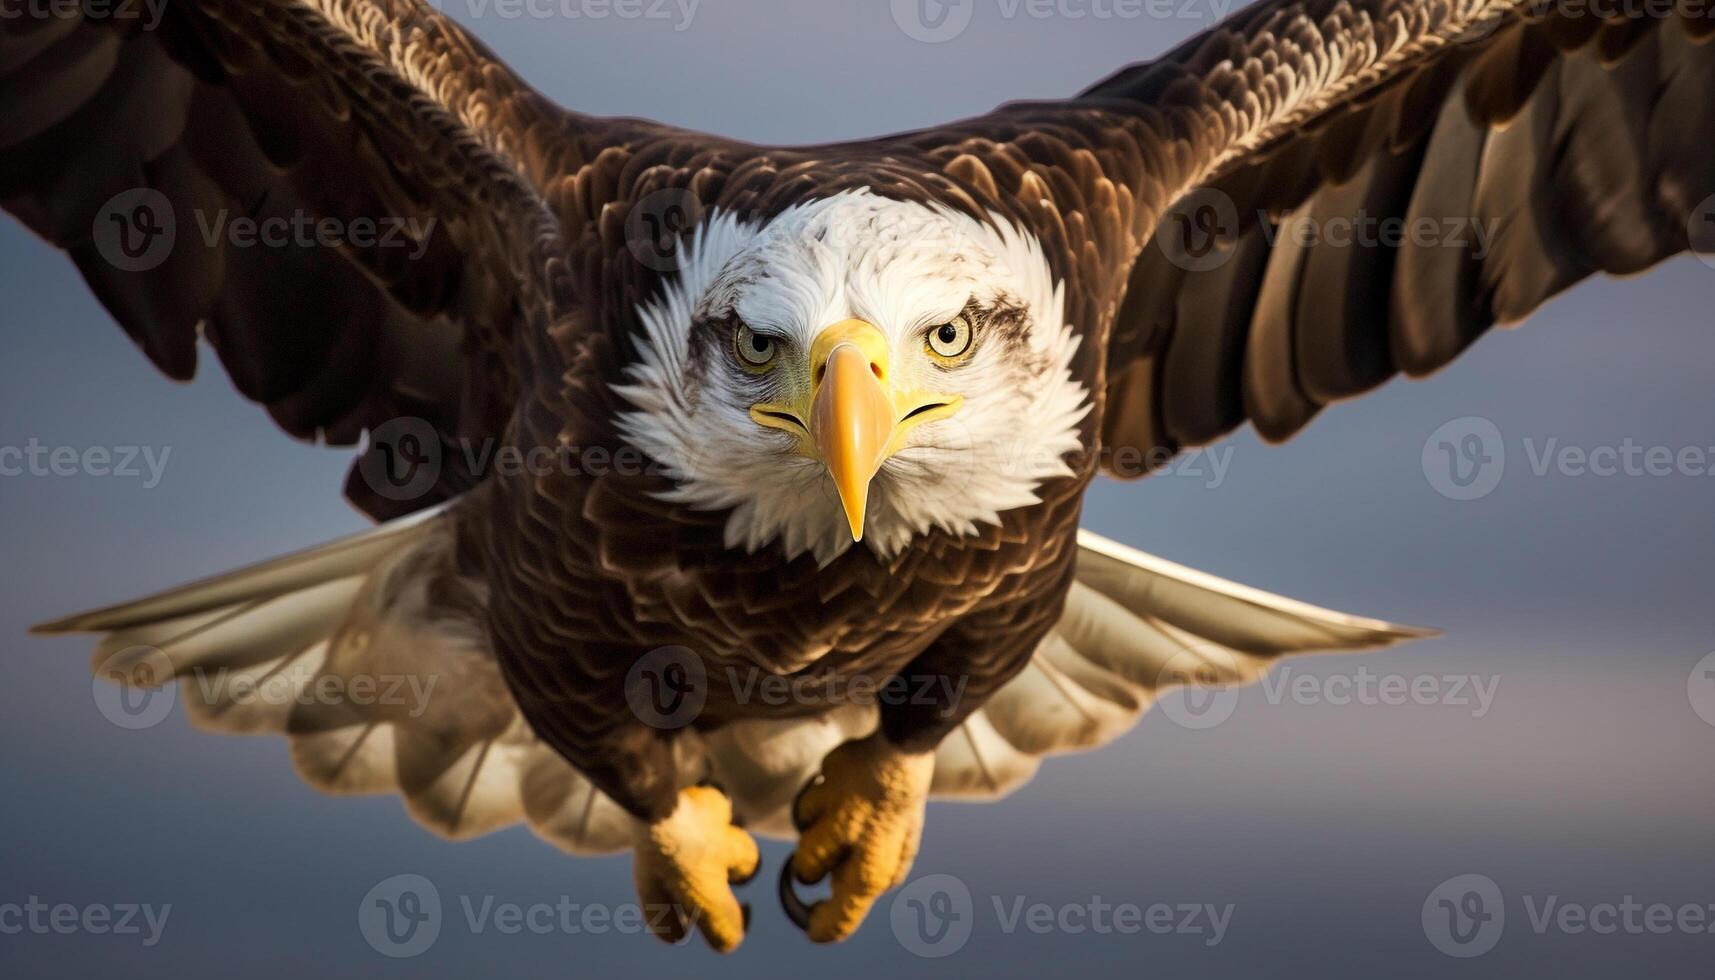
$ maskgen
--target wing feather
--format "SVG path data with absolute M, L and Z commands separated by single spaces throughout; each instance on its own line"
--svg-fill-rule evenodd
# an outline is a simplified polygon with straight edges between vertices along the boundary
M 207 339 L 242 394 L 262 404 L 290 435 L 348 445 L 393 418 L 422 417 L 446 438 L 491 436 L 503 426 L 515 386 L 505 352 L 520 314 L 546 316 L 552 287 L 522 288 L 545 269 L 538 250 L 561 231 L 544 189 L 561 168 L 582 166 L 590 125 L 533 94 L 452 22 L 412 0 L 206 0 L 161 7 L 158 23 L 38 4 L 0 20 L 0 206 L 70 256 L 104 306 L 164 374 L 186 380 L 196 369 L 198 339 Z M 434 503 L 471 482 L 454 456 L 437 488 L 410 501 L 390 501 L 352 480 L 358 504 L 381 517 Z M 119 239 L 157 241 L 146 227 L 165 229 L 165 246 L 131 263 Z
M 985 799 L 1003 796 L 1029 780 L 1044 757 L 1103 746 L 1129 730 L 1166 690 L 1184 685 L 1225 687 L 1253 683 L 1286 654 L 1375 650 L 1433 633 L 1329 611 L 1197 572 L 1082 531 L 1076 579 L 1059 622 L 1037 649 L 1029 665 L 944 742 L 937 753 L 934 792 L 947 797 Z
M 1715 112 L 1715 47 L 1705 44 L 1711 13 L 1690 7 L 1612 24 L 1573 10 L 1526 15 L 1500 4 L 1472 28 L 1475 5 L 1424 18 L 1446 4 L 1386 2 L 1351 7 L 1404 15 L 1405 33 L 1349 20 L 1346 5 L 1274 3 L 1168 56 L 1178 67 L 1117 76 L 1092 93 L 1147 98 L 1162 71 L 1194 77 L 1204 105 L 1261 105 L 1202 149 L 1206 172 L 1172 194 L 1224 194 L 1246 237 L 1259 222 L 1272 240 L 1260 263 L 1244 247 L 1231 249 L 1230 268 L 1163 271 L 1156 247 L 1142 251 L 1112 331 L 1103 437 L 1109 447 L 1177 448 L 1208 443 L 1247 420 L 1273 441 L 1292 436 L 1327 404 L 1368 391 L 1399 372 L 1418 377 L 1443 367 L 1495 324 L 1517 323 L 1558 293 L 1597 272 L 1621 275 L 1639 272 L 1688 247 L 1709 248 L 1715 232 L 1687 224 L 1715 191 L 1715 144 L 1684 135 Z M 1216 411 L 1233 374 L 1231 361 L 1188 352 L 1228 349 L 1234 323 L 1243 323 L 1241 411 Z M 1350 243 L 1329 229 L 1387 229 L 1388 236 Z M 1244 61 L 1209 61 L 1199 51 L 1231 52 L 1240 38 Z M 1168 358 L 1138 340 L 1167 333 Z M 1185 307 L 1222 312 L 1187 316 Z

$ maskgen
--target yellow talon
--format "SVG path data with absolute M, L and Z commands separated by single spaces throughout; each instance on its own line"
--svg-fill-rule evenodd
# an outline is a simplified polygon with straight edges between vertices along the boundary
M 907 754 L 889 745 L 880 734 L 839 746 L 824 759 L 820 781 L 805 790 L 795 806 L 794 819 L 803 830 L 789 869 L 800 882 L 813 883 L 832 874 L 831 896 L 808 909 L 807 936 L 817 942 L 839 942 L 854 933 L 879 895 L 905 881 L 920 843 L 926 801 L 933 774 L 933 753 Z M 783 882 L 783 899 L 790 886 Z
M 634 847 L 634 878 L 650 931 L 667 942 L 680 942 L 694 925 L 717 952 L 731 952 L 743 940 L 748 912 L 737 900 L 731 885 L 753 878 L 759 866 L 759 851 L 752 836 L 732 824 L 732 804 L 725 794 L 713 787 L 698 785 L 681 791 L 674 811 L 665 819 L 643 826 Z

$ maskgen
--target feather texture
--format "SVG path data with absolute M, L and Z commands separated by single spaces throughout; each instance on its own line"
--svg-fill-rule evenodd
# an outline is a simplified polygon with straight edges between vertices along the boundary
M 1081 531 L 1077 573 L 1062 617 L 1034 653 L 1029 665 L 944 743 L 937 756 L 934 792 L 951 797 L 991 798 L 1004 795 L 1027 781 L 1046 756 L 1102 746 L 1129 730 L 1164 691 L 1181 685 L 1226 686 L 1254 683 L 1283 655 L 1376 650 L 1435 633 L 1337 613 L 1205 575 Z
M 573 853 L 604 853 L 629 845 L 632 819 L 529 731 L 507 690 L 481 622 L 482 586 L 459 574 L 452 560 L 454 513 L 445 506 L 341 540 L 147 598 L 43 625 L 37 633 L 103 632 L 92 662 L 98 675 L 134 687 L 179 682 L 179 702 L 196 728 L 226 734 L 275 734 L 287 738 L 294 768 L 310 786 L 335 795 L 397 793 L 417 821 L 444 837 L 467 838 L 525 821 L 548 840 Z
M 1184 73 L 1193 104 L 1212 114 L 1244 93 L 1263 100 L 1256 110 L 1210 128 L 1220 134 L 1196 157 L 1204 168 L 1178 193 L 1221 195 L 1244 227 L 1258 220 L 1271 230 L 1263 261 L 1188 271 L 1175 281 L 1134 276 L 1109 349 L 1109 402 L 1102 433 L 1109 446 L 1176 449 L 1211 442 L 1247 419 L 1273 441 L 1291 437 L 1327 404 L 1364 392 L 1399 372 L 1418 377 L 1440 369 L 1496 323 L 1513 324 L 1589 274 L 1634 274 L 1688 247 L 1687 222 L 1715 189 L 1715 146 L 1683 140 L 1686 124 L 1711 112 L 1707 87 L 1715 52 L 1701 41 L 1714 14 L 1686 6 L 1604 27 L 1596 14 L 1573 8 L 1524 17 L 1505 4 L 1382 3 L 1263 4 L 1168 56 L 1154 72 L 1122 71 L 1088 96 L 1144 98 L 1161 71 Z M 1227 343 L 1235 322 L 1245 334 L 1243 414 L 1215 413 L 1221 425 L 1174 426 L 1170 421 L 1230 384 L 1231 364 L 1211 362 L 1200 377 L 1165 374 L 1177 361 L 1143 363 L 1129 336 L 1163 330 L 1169 350 Z M 1226 312 L 1217 321 L 1175 318 L 1170 312 L 1187 297 Z M 1203 51 L 1236 51 L 1240 59 L 1197 74 Z M 1127 396 L 1146 377 L 1155 377 L 1158 404 Z M 1142 253 L 1137 268 L 1161 264 L 1153 246 Z M 1180 338 L 1188 331 L 1211 331 L 1210 340 Z

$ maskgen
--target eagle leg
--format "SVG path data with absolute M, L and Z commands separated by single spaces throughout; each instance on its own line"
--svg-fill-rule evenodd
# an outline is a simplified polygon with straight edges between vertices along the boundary
M 719 788 L 706 785 L 687 788 L 679 792 L 676 806 L 667 817 L 642 826 L 634 848 L 634 878 L 651 933 L 668 942 L 681 942 L 694 924 L 713 948 L 720 952 L 731 952 L 742 941 L 749 919 L 749 908 L 739 903 L 731 887 L 754 878 L 761 860 L 755 840 L 732 822 L 732 802 Z
M 822 762 L 820 778 L 804 788 L 793 806 L 793 821 L 801 830 L 799 844 L 782 877 L 780 892 L 787 916 L 815 942 L 839 942 L 854 933 L 879 895 L 905 881 L 921 840 L 926 803 L 934 769 L 934 752 L 911 753 L 900 750 L 879 733 L 835 747 Z M 831 896 L 806 907 L 786 878 L 787 873 L 807 885 L 831 876 Z

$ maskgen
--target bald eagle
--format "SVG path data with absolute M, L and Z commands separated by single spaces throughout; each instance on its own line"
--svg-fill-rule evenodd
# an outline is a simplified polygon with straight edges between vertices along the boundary
M 415 819 L 452 838 L 523 822 L 574 854 L 630 849 L 653 931 L 733 949 L 748 921 L 732 889 L 759 869 L 754 832 L 798 837 L 779 884 L 786 912 L 817 942 L 844 939 L 912 865 L 930 796 L 997 797 L 1027 781 L 1044 756 L 1112 741 L 1167 687 L 1253 681 L 1281 654 L 1380 648 L 1423 632 L 1328 611 L 1193 572 L 1079 531 L 1080 500 L 1095 475 L 1138 476 L 1245 423 L 1284 441 L 1330 403 L 1444 366 L 1495 323 L 1511 323 L 1591 273 L 1633 274 L 1685 249 L 1715 250 L 1715 20 L 1701 3 L 1602 19 L 1591 7 L 1510 0 L 1264 0 L 1158 60 L 1124 69 L 1072 99 L 1008 105 L 980 118 L 863 142 L 783 149 L 563 110 L 529 89 L 460 28 L 416 0 L 186 0 L 147 26 L 52 5 L 0 21 L 0 206 L 68 254 L 106 308 L 161 372 L 189 379 L 204 339 L 238 386 L 292 436 L 360 449 L 345 492 L 378 525 L 356 537 L 40 628 L 101 634 L 96 670 L 128 686 L 184 679 L 192 722 L 215 731 L 284 733 L 300 776 L 328 793 L 400 793 Z M 286 685 L 294 697 L 243 700 L 190 685 L 208 670 Z M 433 682 L 426 703 L 333 695 L 388 676 Z M 1380 223 L 1375 240 L 1296 231 L 1340 221 Z M 196 234 L 214 215 L 250 222 L 245 233 Z M 792 885 L 827 878 L 832 895 L 810 906 Z M 1444 233 L 1455 220 L 1494 232 L 1484 239 Z

